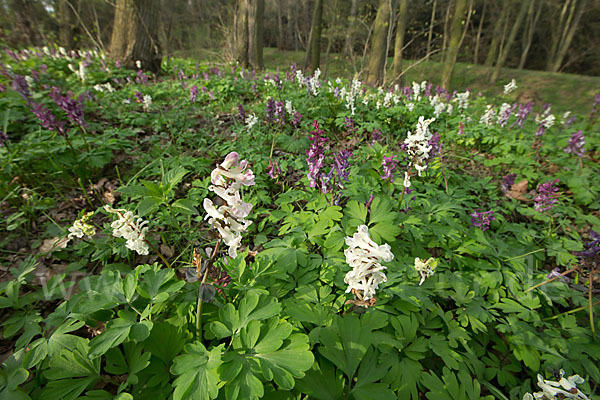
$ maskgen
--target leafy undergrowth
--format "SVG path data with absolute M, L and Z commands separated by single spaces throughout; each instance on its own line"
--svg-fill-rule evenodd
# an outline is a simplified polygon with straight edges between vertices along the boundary
M 2 280 L 0 284 L 4 361 L 0 378 L 1 399 L 217 399 L 397 399 L 522 399 L 527 393 L 542 390 L 546 396 L 593 395 L 600 380 L 598 331 L 597 271 L 599 240 L 598 102 L 592 115 L 554 115 L 547 104 L 503 104 L 512 94 L 492 100 L 468 92 L 451 94 L 425 83 L 388 91 L 363 88 L 359 81 L 325 81 L 294 71 L 257 73 L 234 66 L 217 67 L 186 60 L 168 60 L 160 77 L 122 69 L 97 54 L 62 55 L 54 50 L 5 54 L 0 77 L 0 111 L 2 116 L 0 189 Z

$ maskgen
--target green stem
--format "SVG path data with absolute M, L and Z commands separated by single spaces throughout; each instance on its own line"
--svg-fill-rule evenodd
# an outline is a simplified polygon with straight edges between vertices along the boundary
M 524 293 L 527 293 L 537 288 L 553 281 L 557 279 L 562 276 L 569 274 L 571 272 L 578 270 L 578 267 L 577 267 L 575 268 L 574 268 L 564 272 L 557 276 L 553 277 L 534 286 L 524 291 Z
M 81 178 L 77 178 L 79 179 L 77 181 L 88 203 L 93 210 L 94 207 L 82 183 Z
M 79 126 L 79 130 L 80 134 L 88 152 L 88 154 L 91 150 L 90 146 L 86 139 L 86 135 L 87 133 L 84 127 L 83 126 Z
M 196 315 L 196 337 L 201 340 L 203 336 L 202 333 L 202 325 L 201 321 L 202 313 L 202 308 L 203 302 L 199 294 L 198 296 Z M 209 260 L 208 260 L 206 268 L 202 279 L 200 289 L 205 284 L 209 273 L 209 271 L 219 250 L 221 242 L 221 239 L 218 239 L 212 254 Z
M 153 246 L 149 240 L 144 238 L 145 243 L 148 244 L 151 249 L 159 256 L 166 266 L 170 269 L 172 269 L 172 267 L 170 264 L 162 254 L 162 253 L 159 252 L 157 248 Z
M 595 340 L 596 337 L 594 321 L 593 308 L 592 296 L 593 282 L 593 278 L 595 271 L 593 268 L 590 272 L 589 277 L 589 292 L 588 296 L 589 302 L 590 327 L 592 331 Z
M 570 314 L 578 312 L 587 309 L 591 305 L 585 305 L 587 306 L 582 306 L 556 315 L 545 319 L 543 320 L 552 320 L 557 319 L 561 316 Z M 591 306 L 595 306 L 600 304 L 600 300 L 594 302 Z

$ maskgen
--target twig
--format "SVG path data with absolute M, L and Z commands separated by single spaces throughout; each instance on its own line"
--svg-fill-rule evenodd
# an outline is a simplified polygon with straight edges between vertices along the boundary
M 560 274 L 547 280 L 536 285 L 524 291 L 524 293 L 527 293 L 537 288 L 553 281 L 559 278 L 579 269 L 580 268 L 576 267 L 572 269 L 571 269 Z

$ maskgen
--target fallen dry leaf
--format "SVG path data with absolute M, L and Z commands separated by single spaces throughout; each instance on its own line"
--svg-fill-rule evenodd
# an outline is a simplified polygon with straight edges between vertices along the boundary
M 66 248 L 67 245 L 70 240 L 68 237 L 59 238 L 57 237 L 53 237 L 55 238 L 46 239 L 40 247 L 39 249 L 39 253 L 47 253 L 59 248 Z
M 527 202 L 531 201 L 531 199 L 524 197 L 523 194 L 527 192 L 528 183 L 527 179 L 517 183 L 512 186 L 510 190 L 505 193 L 506 197 L 514 199 L 521 201 Z

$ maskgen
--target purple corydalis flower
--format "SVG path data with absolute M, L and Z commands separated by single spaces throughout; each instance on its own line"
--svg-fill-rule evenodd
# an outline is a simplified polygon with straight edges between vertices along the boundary
M 276 102 L 275 105 L 275 114 L 274 112 L 275 117 L 274 121 L 282 125 L 286 124 L 285 123 L 286 112 L 285 108 L 285 104 L 282 102 Z
M 600 234 L 594 231 L 595 230 L 590 230 L 590 241 L 584 244 L 584 250 L 578 253 L 579 257 L 592 258 L 600 253 Z
M 585 151 L 584 147 L 585 143 L 585 138 L 581 130 L 579 130 L 572 134 L 568 142 L 568 144 L 564 151 L 570 154 L 575 155 L 579 157 L 583 157 Z
M 299 128 L 303 115 L 296 111 L 294 114 L 294 121 L 293 119 L 292 124 L 295 128 Z
M 378 142 L 382 139 L 382 132 L 375 128 L 371 134 L 371 144 L 375 144 L 373 143 Z
M 457 133 L 459 135 L 460 135 L 464 134 L 464 130 L 465 126 L 462 122 L 463 121 L 459 122 L 459 129 Z
M 338 186 L 343 187 L 342 182 L 348 181 L 350 171 L 350 167 L 349 158 L 351 158 L 353 154 L 351 150 L 340 150 L 334 157 L 335 167 L 338 179 Z
M 276 105 L 274 100 L 271 96 L 267 101 L 266 106 L 266 118 L 268 122 L 273 122 L 275 114 Z
M 65 133 L 65 121 L 58 121 L 56 117 L 45 105 L 33 103 L 31 110 L 34 115 L 39 119 L 42 127 L 48 129 L 52 131 L 56 131 L 61 134 Z
M 527 103 L 518 105 L 520 106 L 516 114 L 516 118 L 515 122 L 511 125 L 511 129 L 514 125 L 519 125 L 519 127 L 522 127 L 525 121 L 531 112 L 534 103 L 535 102 L 531 101 Z
M 274 159 L 270 159 L 269 162 L 268 171 L 267 169 L 267 174 L 270 178 L 275 179 L 280 175 L 281 175 L 281 171 L 276 160 Z
M 431 147 L 430 154 L 429 152 L 430 157 L 433 157 L 440 154 L 442 149 L 441 137 L 437 131 L 431 138 L 428 142 L 428 143 Z
M 14 75 L 12 82 L 12 88 L 17 92 L 29 103 L 31 95 L 29 90 L 29 86 L 24 76 L 18 75 Z
M 317 186 L 317 177 L 319 176 L 320 170 L 324 164 L 324 143 L 329 140 L 321 135 L 325 132 L 319 129 L 318 121 L 314 120 L 313 125 L 315 130 L 311 131 L 309 139 L 311 143 L 310 147 L 306 152 L 309 169 L 308 178 L 310 183 L 310 187 L 313 188 Z
M 53 87 L 49 96 L 50 96 L 59 107 L 66 113 L 68 118 L 75 124 L 84 127 L 86 126 L 84 115 L 83 97 L 81 97 L 77 100 L 71 98 L 72 94 L 69 90 L 67 96 L 63 96 L 60 92 L 60 89 L 57 87 Z
M 498 120 L 498 124 L 502 127 L 503 127 L 507 124 L 508 120 L 515 109 L 516 109 L 517 103 L 514 103 L 511 107 L 507 108 L 499 117 Z
M 493 211 L 487 211 L 479 212 L 476 210 L 469 215 L 472 217 L 471 222 L 473 226 L 478 227 L 483 231 L 489 229 L 490 222 L 496 220 L 493 214 Z
M 388 179 L 390 183 L 394 181 L 394 172 L 398 166 L 398 157 L 395 155 L 393 155 L 389 157 L 384 157 L 382 161 L 382 165 L 384 169 L 384 174 L 380 176 L 384 181 Z
M 517 174 L 513 173 L 506 175 L 502 177 L 501 182 L 501 188 L 502 192 L 506 193 L 511 189 L 514 184 Z
M 570 279 L 569 278 L 565 276 L 561 276 L 561 272 L 560 267 L 555 267 L 551 272 L 547 274 L 546 278 L 549 279 L 555 278 L 555 277 L 565 282 L 565 283 L 569 283 Z
M 191 87 L 190 88 L 190 100 L 193 104 L 195 102 L 198 94 L 198 87 L 199 86 L 195 85 Z
M 244 109 L 242 104 L 240 103 L 238 103 L 238 117 L 244 122 L 246 119 L 246 113 Z
M 143 103 L 143 96 L 141 92 L 137 91 L 134 95 L 139 103 Z
M 557 180 L 547 182 L 543 184 L 538 184 L 537 191 L 538 194 L 534 197 L 535 207 L 536 211 L 541 212 L 547 211 L 553 208 L 557 201 L 559 195 L 559 188 L 555 186 L 559 181 L 559 179 L 555 179 Z
M 0 131 L 0 147 L 4 147 L 6 142 L 8 142 L 8 137 L 6 133 L 1 130 Z

